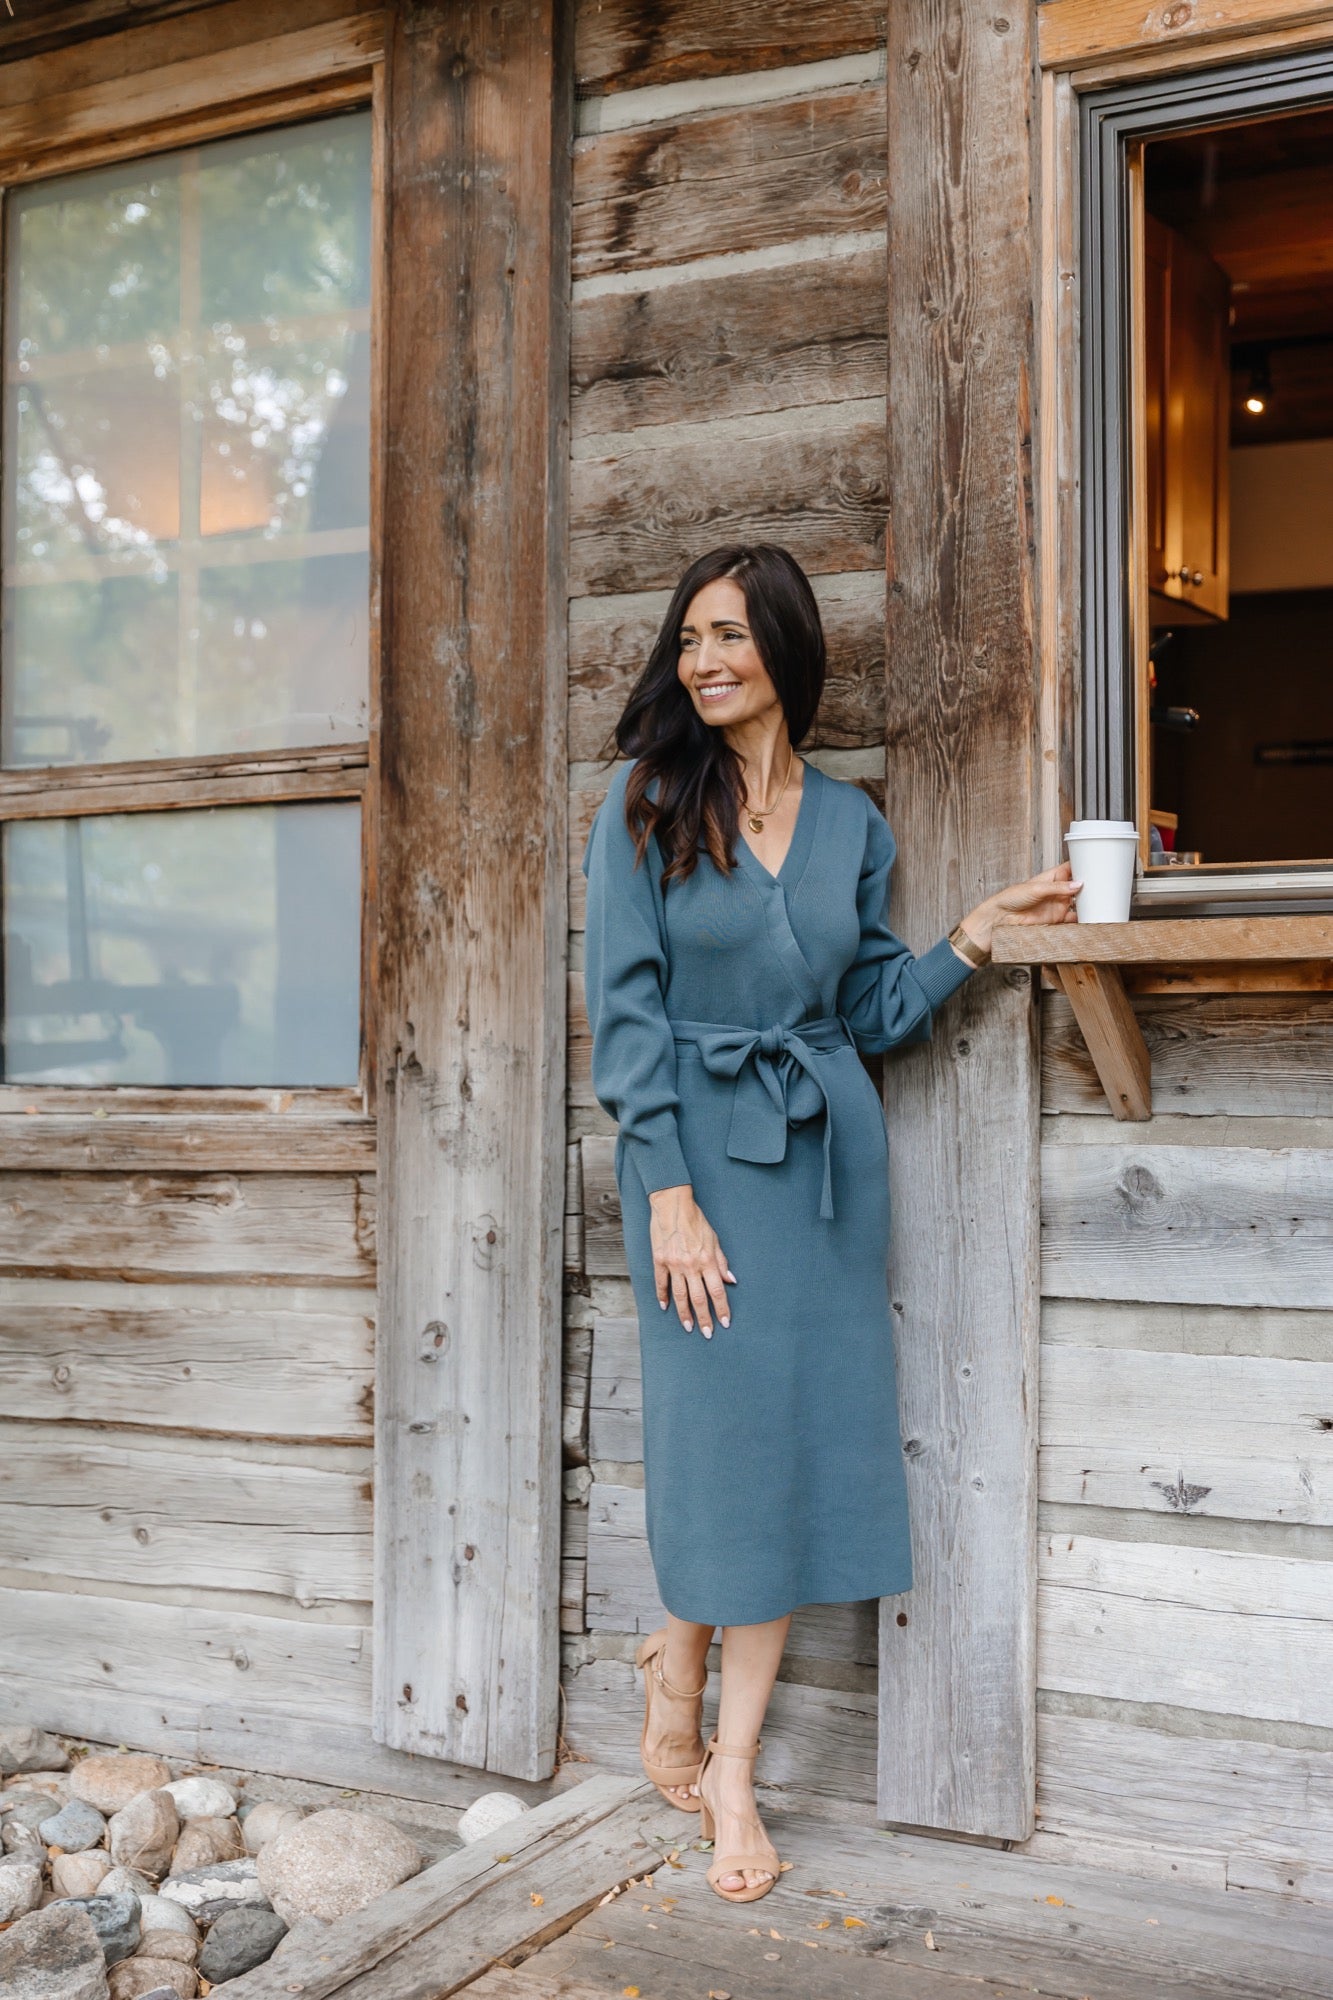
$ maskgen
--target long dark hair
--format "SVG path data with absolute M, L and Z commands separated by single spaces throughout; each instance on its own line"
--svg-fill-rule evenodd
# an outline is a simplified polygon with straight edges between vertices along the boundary
M 793 749 L 799 746 L 813 722 L 826 678 L 826 649 L 818 606 L 806 574 L 788 551 L 771 543 L 720 547 L 696 559 L 677 584 L 646 665 L 628 699 L 613 735 L 620 753 L 638 759 L 627 786 L 625 816 L 640 862 L 654 833 L 665 860 L 662 883 L 687 879 L 695 868 L 701 844 L 723 874 L 733 868 L 742 785 L 740 761 L 720 730 L 701 719 L 678 675 L 681 629 L 689 604 L 701 589 L 722 578 L 735 580 L 744 594 L 752 638 L 781 703 Z M 656 779 L 656 799 L 647 796 Z

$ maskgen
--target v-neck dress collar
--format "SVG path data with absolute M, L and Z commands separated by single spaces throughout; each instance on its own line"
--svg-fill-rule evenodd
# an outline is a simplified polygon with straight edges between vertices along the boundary
M 776 888 L 792 892 L 798 886 L 815 844 L 815 833 L 825 779 L 815 766 L 806 762 L 796 821 L 786 855 L 776 873 L 768 869 L 758 858 L 739 829 L 737 835 L 737 860 L 764 889 L 770 891 Z

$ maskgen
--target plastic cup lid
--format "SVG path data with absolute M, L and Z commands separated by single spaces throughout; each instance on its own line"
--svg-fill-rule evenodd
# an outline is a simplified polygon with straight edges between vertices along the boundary
M 1138 838 L 1137 829 L 1134 822 L 1126 820 L 1093 820 L 1074 821 L 1070 825 L 1064 839 L 1104 839 Z

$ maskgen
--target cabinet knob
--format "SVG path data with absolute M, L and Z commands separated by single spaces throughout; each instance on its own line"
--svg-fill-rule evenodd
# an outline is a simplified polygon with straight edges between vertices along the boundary
M 1183 583 L 1189 583 L 1191 578 L 1191 573 L 1188 566 L 1182 566 L 1177 572 L 1178 579 Z
M 1202 585 L 1204 581 L 1204 573 L 1200 570 L 1195 570 L 1192 575 L 1191 581 L 1196 586 Z

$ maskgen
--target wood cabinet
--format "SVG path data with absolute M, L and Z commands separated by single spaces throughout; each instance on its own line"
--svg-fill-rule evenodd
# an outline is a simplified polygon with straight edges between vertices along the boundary
M 1145 218 L 1143 288 L 1144 309 L 1143 434 L 1145 461 L 1145 547 L 1152 622 L 1177 622 L 1226 617 L 1228 592 L 1229 280 L 1221 267 L 1179 233 L 1149 214 Z

